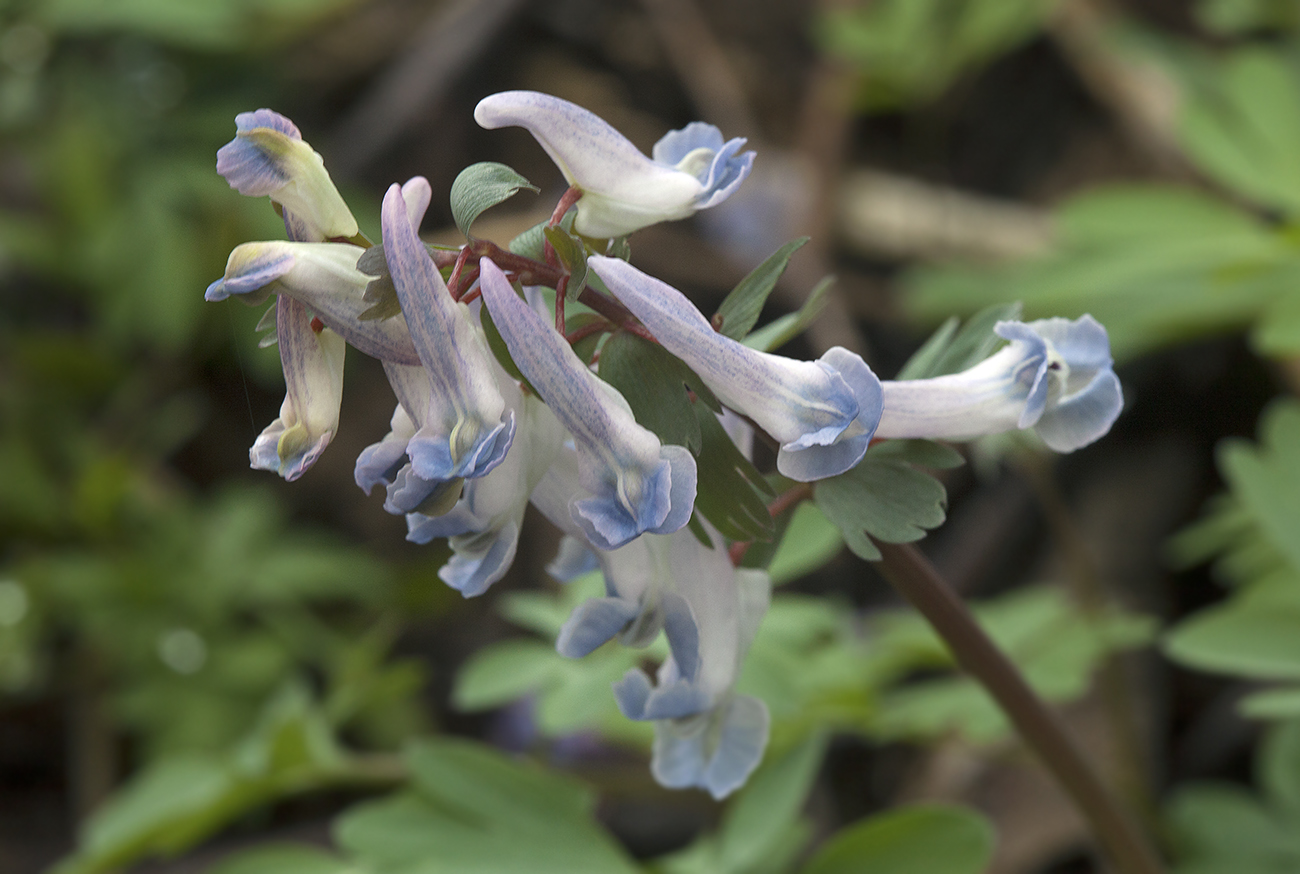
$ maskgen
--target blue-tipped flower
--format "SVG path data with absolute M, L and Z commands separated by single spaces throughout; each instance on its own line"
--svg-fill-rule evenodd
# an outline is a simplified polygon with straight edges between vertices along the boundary
M 668 351 L 680 358 L 696 372 L 724 404 L 747 417 L 781 443 L 777 461 L 778 471 L 796 481 L 811 481 L 841 474 L 862 460 L 881 415 L 881 383 L 859 356 L 838 346 L 830 349 L 817 361 L 800 361 L 753 350 L 715 331 L 698 309 L 679 291 L 616 258 L 592 257 L 588 262 L 610 291 L 640 320 Z
M 613 687 L 620 709 L 630 719 L 656 721 L 656 741 L 652 771 L 662 784 L 673 787 L 698 786 L 721 798 L 742 784 L 758 762 L 767 738 L 767 707 L 755 699 L 734 696 L 733 689 L 745 656 L 769 603 L 770 585 L 765 571 L 734 568 L 720 536 L 707 528 L 712 543 L 706 547 L 689 530 L 662 537 L 648 535 L 615 551 L 597 553 L 606 581 L 607 597 L 587 600 L 574 611 L 557 638 L 557 651 L 572 658 L 584 655 L 617 635 L 625 645 L 647 646 L 663 628 L 672 653 L 659 670 L 656 685 L 639 669 L 632 670 Z
M 1076 320 L 1053 318 L 1026 323 L 1007 321 L 996 323 L 995 333 L 1011 342 L 988 359 L 960 373 L 930 379 L 883 382 L 884 408 L 876 434 L 882 438 L 964 439 L 1032 427 L 1050 449 L 1068 453 L 1091 443 L 1107 433 L 1123 407 L 1122 387 L 1113 371 L 1107 334 L 1103 326 L 1088 314 Z
M 321 157 L 303 140 L 297 127 L 287 118 L 267 108 L 236 115 L 237 135 L 217 152 L 217 170 L 241 195 L 268 196 L 283 208 L 291 238 L 303 241 L 321 241 L 333 238 L 351 238 L 359 232 L 357 223 L 329 177 Z
M 746 140 L 739 138 L 725 142 L 717 128 L 699 121 L 665 135 L 655 146 L 649 159 L 626 138 L 598 116 L 570 102 L 538 92 L 514 91 L 493 94 L 477 104 L 474 119 L 486 129 L 518 125 L 528 130 L 546 150 L 571 185 L 583 191 L 573 229 L 583 235 L 602 238 L 622 236 L 657 222 L 680 219 L 720 203 L 734 192 L 750 172 L 755 152 L 739 152 Z
M 345 347 L 344 340 L 328 328 L 314 329 L 310 312 L 300 302 L 284 297 L 277 301 L 276 321 L 278 345 L 285 377 L 287 392 L 278 418 L 261 433 L 249 451 L 252 468 L 274 471 L 289 481 L 296 480 L 314 463 L 331 440 L 338 427 L 342 388 Z
M 229 257 L 224 276 L 207 287 L 205 298 L 209 301 L 221 301 L 233 295 L 243 296 L 255 303 L 272 293 L 288 296 L 302 303 L 326 325 L 359 351 L 382 360 L 413 365 L 420 363 L 404 318 L 361 320 L 361 315 L 372 306 L 363 296 L 371 277 L 359 271 L 355 264 L 364 249 L 347 243 L 313 243 L 282 241 L 244 243 L 234 249 Z
M 415 513 L 407 514 L 408 540 L 422 544 L 439 537 L 448 537 L 454 556 L 438 571 L 441 579 L 466 597 L 480 595 L 505 574 L 513 561 L 523 518 L 531 493 L 548 469 L 563 440 L 564 432 L 552 412 L 536 396 L 523 396 L 517 384 L 497 366 L 498 385 L 519 422 L 510 450 L 503 462 L 484 477 L 467 481 L 461 498 L 449 512 L 438 517 Z
M 654 434 L 638 424 L 626 402 L 617 391 L 591 373 L 562 337 L 518 296 L 500 269 L 487 258 L 481 260 L 480 284 L 484 302 L 519 368 L 574 439 L 578 457 L 581 485 L 587 497 L 575 497 L 569 504 L 570 517 L 592 544 L 603 549 L 616 549 L 644 532 L 669 533 L 683 527 L 691 516 L 696 489 L 696 461 L 684 447 L 662 444 Z
M 504 460 L 515 430 L 515 414 L 507 408 L 495 381 L 493 360 L 479 329 L 473 323 L 467 306 L 454 301 L 417 233 L 402 187 L 392 185 L 384 198 L 382 217 L 385 256 L 410 335 L 430 383 L 427 410 L 407 448 L 414 473 L 425 481 L 481 477 Z M 418 177 L 406 185 L 412 194 L 428 187 L 428 182 Z

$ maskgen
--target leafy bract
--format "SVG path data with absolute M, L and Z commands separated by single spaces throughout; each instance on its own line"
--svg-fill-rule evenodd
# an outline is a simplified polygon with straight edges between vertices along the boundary
M 713 394 L 686 364 L 659 345 L 626 331 L 620 331 L 610 336 L 602 347 L 598 371 L 601 378 L 618 390 L 628 402 L 638 423 L 657 435 L 663 443 L 684 446 L 698 457 L 702 447 L 700 428 L 688 390 L 714 410 L 721 408 Z
M 468 166 L 458 174 L 450 189 L 450 205 L 457 228 L 468 238 L 473 224 L 482 212 L 508 199 L 524 188 L 537 193 L 540 189 L 510 167 L 496 162 L 481 162 Z
M 941 525 L 945 518 L 946 492 L 941 484 L 931 476 L 915 469 L 886 441 L 869 449 L 861 462 L 847 473 L 816 482 L 813 492 L 816 505 L 843 533 L 845 542 L 856 555 L 870 561 L 879 560 L 880 552 L 872 542 L 873 537 L 889 543 L 906 543 L 921 539 L 927 530 Z
M 751 271 L 724 299 L 715 316 L 719 332 L 738 341 L 748 335 L 756 322 L 769 295 L 776 285 L 794 253 L 810 239 L 803 237 L 787 243 Z
M 992 331 L 998 321 L 1019 319 L 1023 307 L 1017 302 L 989 306 L 973 316 L 958 330 L 958 320 L 954 317 L 945 322 L 904 365 L 896 376 L 898 380 L 926 379 L 963 371 L 988 357 L 1003 340 Z
M 814 287 L 799 310 L 785 315 L 746 336 L 743 341 L 746 345 L 759 351 L 773 351 L 791 340 L 804 330 L 821 312 L 826 302 L 826 296 L 836 280 L 829 276 L 824 278 Z

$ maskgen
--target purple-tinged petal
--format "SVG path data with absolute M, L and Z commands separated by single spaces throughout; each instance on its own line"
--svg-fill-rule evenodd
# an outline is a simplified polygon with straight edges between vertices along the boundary
M 331 440 L 338 427 L 345 346 L 341 338 L 329 329 L 314 331 L 310 314 L 302 304 L 287 298 L 280 298 L 276 319 L 278 343 L 287 389 L 279 417 L 263 431 L 250 450 L 250 463 L 253 468 L 271 470 L 292 481 L 300 477 L 317 459 Z
M 615 597 L 588 599 L 576 608 L 564 625 L 557 639 L 556 649 L 562 655 L 573 658 L 583 657 L 615 637 L 636 618 L 641 610 L 637 604 Z
M 379 442 L 369 446 L 358 456 L 353 477 L 358 485 L 368 496 L 376 485 L 393 483 L 398 471 L 406 464 L 406 444 L 417 429 L 401 404 L 396 407 L 390 422 L 390 432 Z
M 407 448 L 416 474 L 426 480 L 481 477 L 503 461 L 514 435 L 515 415 L 507 409 L 496 383 L 491 355 L 464 305 L 453 301 L 438 271 L 417 235 L 401 188 L 393 184 L 383 200 L 383 231 L 385 256 L 412 340 L 432 386 L 428 410 Z
M 655 435 L 637 423 L 621 394 L 592 374 L 559 334 L 518 296 L 500 269 L 485 257 L 480 264 L 480 282 L 484 300 L 518 367 L 572 436 L 578 453 L 580 482 L 587 496 L 577 496 L 568 503 L 572 521 L 593 544 L 602 549 L 616 549 L 644 532 L 667 533 L 683 527 L 689 519 L 695 495 L 696 471 L 694 459 L 684 447 L 662 446 Z
M 728 151 L 717 129 L 699 122 L 665 136 L 655 148 L 655 159 L 648 158 L 620 133 L 593 113 L 559 98 L 537 92 L 513 91 L 491 95 L 479 103 L 474 114 L 480 126 L 490 129 L 516 125 L 529 130 L 555 162 L 571 185 L 584 192 L 577 204 L 576 232 L 593 237 L 623 236 L 647 225 L 687 217 L 696 211 L 722 202 L 748 173 L 754 154 L 735 155 L 743 140 Z M 718 164 L 715 154 L 728 153 Z
M 286 295 L 304 304 L 326 325 L 359 351 L 382 360 L 412 365 L 421 363 L 402 316 L 379 320 L 361 320 L 361 315 L 371 306 L 363 296 L 370 277 L 356 269 L 356 261 L 363 250 L 359 247 L 341 243 L 307 243 L 287 241 L 244 243 L 233 250 L 228 260 L 224 277 L 208 286 L 205 299 L 218 302 L 233 294 L 248 295 L 253 300 L 270 293 Z
M 314 242 L 335 238 L 350 238 L 358 233 L 357 223 L 331 181 L 320 156 L 303 140 L 296 126 L 286 118 L 267 108 L 236 116 L 236 138 L 217 152 L 217 170 L 236 191 L 248 196 L 268 196 L 283 208 L 295 239 Z
M 799 361 L 753 350 L 715 331 L 694 305 L 675 288 L 648 276 L 620 259 L 593 256 L 588 262 L 610 290 L 642 322 L 666 349 L 690 365 L 725 405 L 749 417 L 781 443 L 777 470 L 795 480 L 808 481 L 840 474 L 860 461 L 875 431 L 881 407 L 880 382 L 858 355 L 836 346 L 816 362 Z

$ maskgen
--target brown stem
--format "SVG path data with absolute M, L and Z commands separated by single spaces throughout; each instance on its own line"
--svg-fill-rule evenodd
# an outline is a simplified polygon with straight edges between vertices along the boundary
M 605 320 L 592 322 L 579 328 L 565 335 L 566 342 L 573 345 L 593 334 L 604 332 L 612 332 L 618 330 L 619 327 Z
M 555 309 L 554 313 L 555 321 L 555 327 L 558 333 L 564 336 L 565 330 L 565 299 L 570 276 L 566 275 L 561 277 L 559 282 L 556 287 Z
M 1028 746 L 1035 752 L 1088 821 L 1097 840 L 1121 874 L 1163 874 L 1163 866 L 1151 843 L 1098 778 L 1096 770 L 1067 732 L 1060 719 L 1029 686 L 1020 671 L 983 631 L 962 601 L 915 546 L 877 543 L 883 559 L 874 563 L 895 589 L 919 611 L 949 647 L 958 663 L 995 699 Z
M 565 192 L 559 200 L 555 209 L 548 223 L 549 226 L 558 226 L 569 209 L 573 207 L 582 196 L 583 192 L 575 186 L 571 186 Z

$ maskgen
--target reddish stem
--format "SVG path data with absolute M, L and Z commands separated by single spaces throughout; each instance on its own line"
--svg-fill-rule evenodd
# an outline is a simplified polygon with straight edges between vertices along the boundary
M 562 196 L 558 202 L 548 223 L 548 227 L 554 227 L 559 225 L 564 216 L 582 195 L 582 191 L 576 187 L 570 186 Z M 544 237 L 544 257 L 547 263 L 557 267 L 559 263 L 557 255 L 549 239 Z
M 618 326 L 604 320 L 591 323 L 576 329 L 564 337 L 570 345 L 574 345 L 587 337 L 600 332 L 612 332 L 618 330 Z
M 771 517 L 775 518 L 788 509 L 801 501 L 812 497 L 813 492 L 811 484 L 801 483 L 792 487 L 769 503 L 767 508 Z M 751 545 L 752 541 L 732 543 L 729 553 L 733 566 L 738 566 Z
M 461 293 L 458 287 L 462 271 L 471 253 L 469 247 L 467 246 L 461 248 L 459 253 L 455 261 L 448 279 L 447 286 L 454 300 L 460 300 Z

